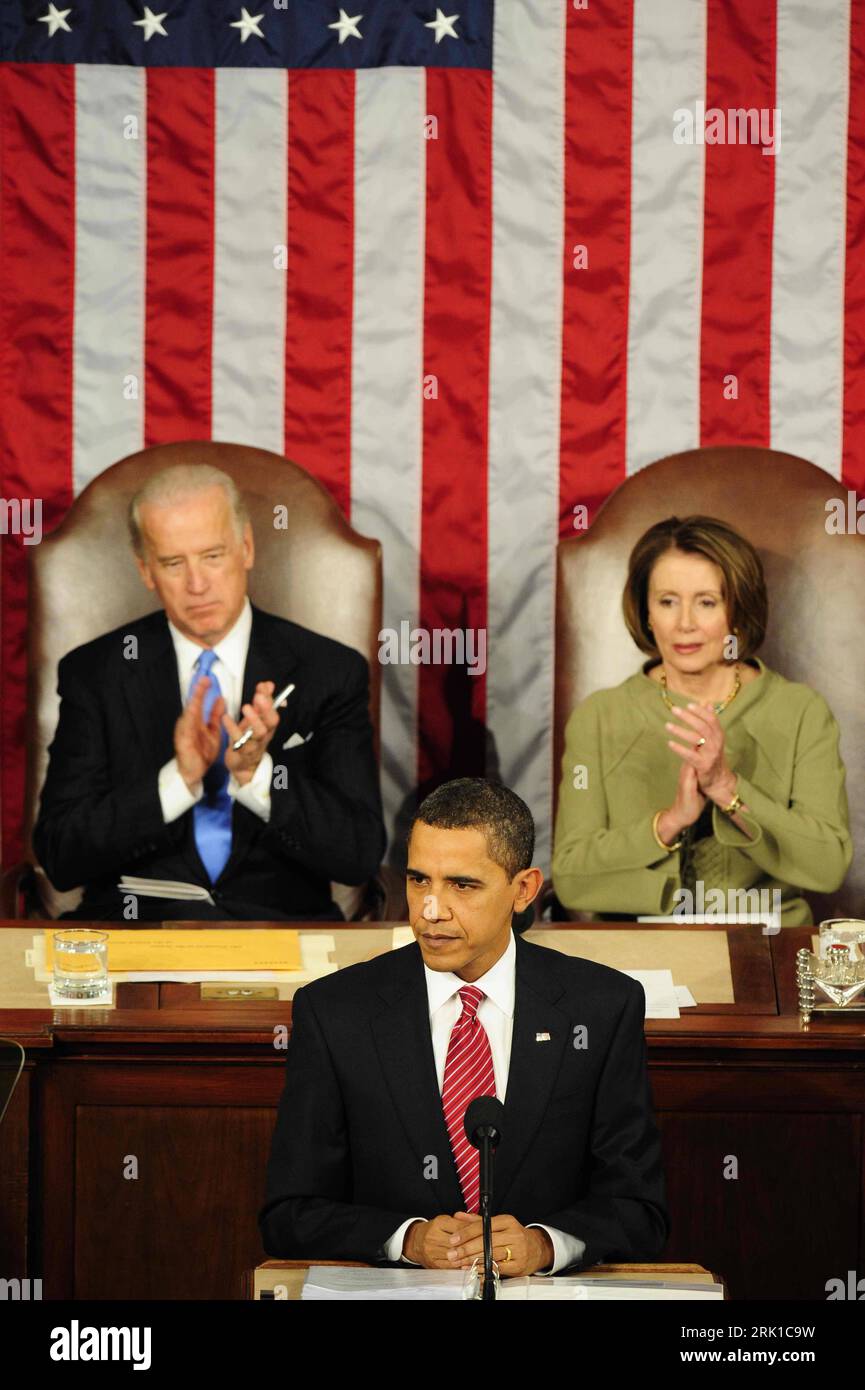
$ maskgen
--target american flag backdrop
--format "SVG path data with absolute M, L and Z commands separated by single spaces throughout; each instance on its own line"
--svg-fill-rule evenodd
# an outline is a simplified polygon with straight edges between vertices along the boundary
M 384 666 L 381 775 L 390 824 L 417 787 L 459 773 L 495 772 L 527 799 L 539 824 L 539 863 L 548 864 L 552 777 L 554 549 L 584 504 L 590 517 L 623 478 L 662 456 L 699 445 L 760 444 L 806 456 L 850 489 L 863 482 L 865 287 L 865 3 L 846 0 L 451 0 L 442 8 L 422 0 L 260 0 L 244 8 L 228 0 L 0 0 L 2 498 L 42 497 L 45 530 L 58 523 L 73 496 L 110 463 L 144 446 L 191 437 L 234 441 L 282 452 L 323 481 L 358 531 L 380 538 L 384 548 L 385 626 L 487 631 L 486 674 L 445 665 Z M 2 832 L 7 863 L 20 849 L 25 699 L 25 549 L 19 537 L 2 538 Z M 776 145 L 674 140 L 675 113 L 712 108 L 777 112 Z

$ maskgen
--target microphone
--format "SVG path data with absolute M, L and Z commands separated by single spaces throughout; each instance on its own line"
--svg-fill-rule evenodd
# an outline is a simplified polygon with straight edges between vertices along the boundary
M 473 1147 L 479 1147 L 481 1139 L 489 1137 L 494 1148 L 500 1142 L 504 1108 L 503 1103 L 493 1096 L 481 1096 L 473 1100 L 466 1109 L 464 1121 L 466 1135 Z
M 479 1204 L 482 1221 L 484 1270 L 482 1301 L 494 1301 L 496 1296 L 492 1267 L 491 1209 L 493 1186 L 493 1162 L 495 1150 L 501 1140 L 504 1115 L 504 1105 L 495 1096 L 482 1096 L 473 1100 L 466 1109 L 464 1120 L 465 1133 L 470 1143 L 479 1150 Z

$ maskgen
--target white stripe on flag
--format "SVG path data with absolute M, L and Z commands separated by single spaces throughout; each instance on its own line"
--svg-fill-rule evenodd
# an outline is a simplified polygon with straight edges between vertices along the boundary
M 673 138 L 675 110 L 682 107 L 696 114 L 696 103 L 705 101 L 706 41 L 706 7 L 691 0 L 665 0 L 664 5 L 636 4 L 634 14 L 632 117 L 631 246 L 628 345 L 626 469 L 629 475 L 661 457 L 699 445 L 701 310 L 703 239 L 704 143 L 676 144 Z
M 75 286 L 73 361 L 73 487 L 75 495 L 110 464 L 142 447 L 143 439 L 145 250 L 146 222 L 146 72 L 118 65 L 75 65 L 76 88 L 75 177 L 76 181 Z
M 383 625 L 399 632 L 401 619 L 418 620 L 422 440 L 421 395 L 424 300 L 425 158 L 423 132 L 425 81 L 422 69 L 359 70 L 356 75 L 354 291 L 353 295 L 351 525 L 382 542 L 384 578 Z M 381 725 L 382 792 L 389 837 L 393 838 L 395 818 L 402 804 L 413 795 L 416 785 L 417 667 L 409 664 L 383 666 Z
M 552 4 L 520 5 L 499 4 L 495 7 L 493 122 L 493 231 L 489 415 L 488 522 L 488 620 L 487 723 L 498 753 L 501 778 L 528 803 L 537 824 L 536 864 L 549 862 L 552 770 L 550 741 L 553 695 L 554 565 L 558 523 L 563 227 L 563 166 L 565 6 Z
M 281 70 L 222 68 L 216 74 L 215 210 L 212 381 L 213 393 L 212 438 L 284 452 L 284 378 L 286 271 L 274 264 L 275 249 L 287 245 L 287 74 Z
M 819 7 L 796 0 L 777 0 L 777 106 L 780 111 L 780 150 L 775 156 L 775 189 L 771 363 L 771 447 L 803 456 L 840 478 L 842 459 L 842 436 L 846 203 L 846 170 L 850 13 L 848 0 L 823 0 Z

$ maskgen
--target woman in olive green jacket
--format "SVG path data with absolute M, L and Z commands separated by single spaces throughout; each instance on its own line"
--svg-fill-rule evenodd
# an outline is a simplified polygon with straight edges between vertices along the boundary
M 567 724 L 553 858 L 553 886 L 562 905 L 612 916 L 753 912 L 779 907 L 782 926 L 811 923 L 811 911 L 800 891 L 832 892 L 841 885 L 852 858 L 844 768 L 839 755 L 839 728 L 823 697 L 805 685 L 785 679 L 753 655 L 766 633 L 767 599 L 761 563 L 751 544 L 723 523 L 707 517 L 671 518 L 652 527 L 633 548 L 623 600 L 625 622 L 638 645 L 651 659 L 619 686 L 593 694 L 574 710 Z

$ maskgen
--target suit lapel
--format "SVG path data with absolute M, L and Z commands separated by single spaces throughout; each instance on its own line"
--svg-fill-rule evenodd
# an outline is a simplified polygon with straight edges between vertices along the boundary
M 494 1177 L 494 1210 L 502 1211 L 509 1191 L 545 1111 L 570 1035 L 570 1020 L 555 1003 L 565 992 L 545 959 L 517 936 L 514 1021 L 503 1122 L 503 1138 L 496 1154 Z M 538 1041 L 537 1034 L 550 1034 L 548 1041 Z
M 144 619 L 136 636 L 138 643 L 137 659 L 127 662 L 128 677 L 123 684 L 133 729 L 138 730 L 147 757 L 160 767 L 173 756 L 174 726 L 182 710 L 175 653 L 164 611 Z
M 274 681 L 276 694 L 293 679 L 298 667 L 298 657 L 293 647 L 289 645 L 282 632 L 278 632 L 267 614 L 252 605 L 252 624 L 242 687 L 242 703 L 251 702 L 257 683 L 264 681 Z M 288 698 L 286 709 L 280 712 L 281 718 L 290 716 L 294 694 Z M 277 742 L 278 729 L 271 746 L 271 751 Z
M 416 1157 L 419 1174 L 426 1177 L 431 1157 L 437 1161 L 437 1174 L 429 1178 L 442 1212 L 451 1213 L 462 1208 L 463 1201 L 445 1124 L 433 1053 L 428 1000 L 422 959 L 419 947 L 415 944 L 394 955 L 400 966 L 399 976 L 380 991 L 387 1007 L 372 1023 L 374 1038 L 386 1083 Z
M 161 611 L 145 619 L 138 635 L 139 647 L 138 660 L 129 662 L 130 674 L 124 688 L 133 728 L 139 731 L 148 762 L 159 769 L 174 756 L 174 726 L 182 711 L 182 702 L 175 651 L 165 613 Z M 193 834 L 190 829 L 177 846 L 189 868 L 189 880 L 210 887 L 209 878 L 195 846 Z
M 257 683 L 264 681 L 274 681 L 276 694 L 289 683 L 297 669 L 298 661 L 294 651 L 283 638 L 278 638 L 266 614 L 252 605 L 252 624 L 242 685 L 241 705 L 251 702 Z M 243 860 L 258 828 L 254 813 L 245 814 L 235 802 L 232 824 L 232 850 L 220 879 L 230 874 Z M 286 708 L 280 711 L 280 723 L 268 748 L 275 766 L 279 764 L 285 726 L 292 717 L 293 696 L 289 696 Z M 237 722 L 242 722 L 242 712 Z

